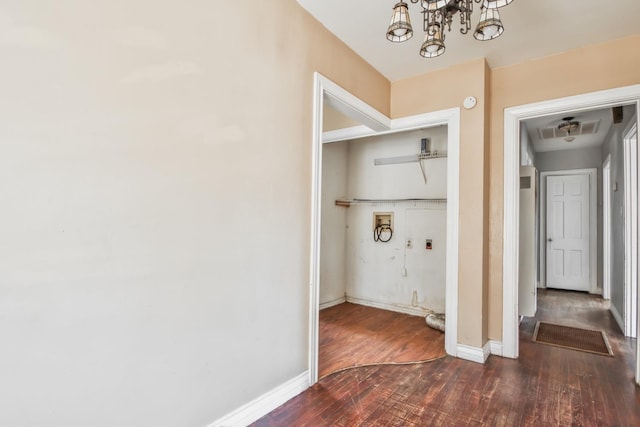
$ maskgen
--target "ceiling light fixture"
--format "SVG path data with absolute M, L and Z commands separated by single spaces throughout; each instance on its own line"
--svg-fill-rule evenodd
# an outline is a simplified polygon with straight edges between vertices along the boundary
M 480 20 L 473 34 L 475 39 L 483 41 L 495 39 L 503 33 L 504 29 L 497 9 L 509 4 L 514 0 L 410 0 L 412 4 L 421 3 L 423 18 L 423 29 L 425 33 L 424 41 L 420 50 L 420 55 L 426 58 L 432 58 L 442 55 L 445 50 L 445 27 L 450 32 L 454 17 L 458 13 L 461 27 L 459 31 L 463 34 L 467 34 L 471 28 L 471 15 L 473 11 L 473 3 L 481 3 L 481 11 Z M 393 42 L 402 42 L 410 39 L 414 35 L 410 20 L 408 5 L 402 0 L 394 6 L 391 21 L 386 34 L 387 39 Z
M 558 130 L 566 133 L 564 140 L 567 142 L 571 142 L 575 140 L 575 137 L 570 134 L 574 131 L 579 127 L 580 123 L 574 120 L 574 117 L 566 117 L 562 119 L 564 121 L 558 125 Z

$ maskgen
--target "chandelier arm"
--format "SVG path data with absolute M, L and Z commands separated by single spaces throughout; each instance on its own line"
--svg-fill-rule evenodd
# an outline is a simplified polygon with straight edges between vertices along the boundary
M 441 31 L 441 38 L 444 43 L 446 33 L 444 30 L 446 24 L 448 27 L 449 32 L 451 23 L 452 22 L 448 21 L 447 16 L 441 11 L 443 10 L 437 10 L 435 16 L 437 18 L 439 17 L 439 23 L 437 19 L 434 19 L 434 23 L 436 23 L 440 25 Z
M 460 26 L 461 24 L 460 32 L 465 35 L 468 33 L 471 28 L 471 24 L 470 22 L 473 9 L 473 0 L 462 0 L 461 2 L 462 4 L 460 8 Z
M 424 8 L 422 12 L 421 12 L 423 15 L 423 30 L 425 33 L 430 32 L 429 24 L 430 20 L 429 18 L 430 12 L 425 9 Z

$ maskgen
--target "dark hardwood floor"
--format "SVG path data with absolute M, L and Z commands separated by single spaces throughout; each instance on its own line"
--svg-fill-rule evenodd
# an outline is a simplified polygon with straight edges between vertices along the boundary
M 499 426 L 636 426 L 640 425 L 640 390 L 634 385 L 635 341 L 623 337 L 608 311 L 606 303 L 597 297 L 578 293 L 548 290 L 540 292 L 537 319 L 572 326 L 604 329 L 607 333 L 615 356 L 609 357 L 533 343 L 531 339 L 536 320 L 527 318 L 520 324 L 520 359 L 514 360 L 491 356 L 486 364 L 482 365 L 447 356 L 428 363 L 409 365 L 384 365 L 361 367 L 343 371 L 328 376 L 306 391 L 256 422 L 255 426 L 453 426 L 476 425 Z
M 445 355 L 444 346 L 444 334 L 427 326 L 424 318 L 355 304 L 346 303 L 325 309 L 320 312 L 319 348 L 319 377 L 321 378 L 340 369 L 378 363 L 401 363 L 430 360 Z

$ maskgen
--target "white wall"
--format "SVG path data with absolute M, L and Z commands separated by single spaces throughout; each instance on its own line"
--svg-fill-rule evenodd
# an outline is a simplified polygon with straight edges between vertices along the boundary
M 625 128 L 635 116 L 635 107 L 626 105 L 623 109 L 624 120 L 621 124 L 613 124 L 602 147 L 602 158 L 605 159 L 609 154 L 611 158 L 611 183 L 612 187 L 611 192 L 611 220 L 612 224 L 611 237 L 611 246 L 612 250 L 611 259 L 611 303 L 620 315 L 624 315 L 624 279 L 625 275 L 624 268 L 624 183 L 624 162 L 623 133 Z
M 604 157 L 602 157 L 601 147 L 591 147 L 580 149 L 540 152 L 536 153 L 535 163 L 539 172 L 577 169 L 596 168 L 597 170 L 597 233 L 597 267 L 598 271 L 597 280 L 598 288 L 602 287 L 602 197 L 602 164 Z M 546 230 L 540 230 L 545 236 Z M 539 185 L 547 185 L 544 181 Z M 539 261 L 544 262 L 542 258 Z
M 346 198 L 348 178 L 347 174 L 348 164 L 348 141 L 323 144 L 322 196 L 321 227 L 321 253 L 319 301 L 321 305 L 335 302 L 345 297 L 346 287 L 346 267 L 347 263 L 346 248 L 347 214 L 347 208 L 335 205 L 335 200 Z
M 352 206 L 348 210 L 347 258 L 347 293 L 350 298 L 405 309 L 419 313 L 428 309 L 444 313 L 446 233 L 446 205 L 418 205 L 398 203 L 396 204 L 364 205 Z M 348 194 L 352 198 L 375 199 L 404 198 L 446 198 L 446 158 L 423 161 L 428 177 L 425 185 L 418 163 L 374 166 L 374 159 L 420 153 L 420 138 L 430 137 L 433 149 L 446 150 L 447 127 L 437 127 L 432 129 L 368 138 L 351 142 L 349 148 Z M 394 212 L 394 235 L 389 243 L 373 242 L 373 212 Z M 433 250 L 425 250 L 426 238 L 433 239 Z M 404 248 L 407 238 L 413 239 L 413 249 Z M 402 275 L 403 267 L 407 272 L 406 277 Z
M 0 426 L 89 426 L 205 426 L 308 370 L 311 153 L 313 72 L 318 70 L 383 111 L 388 102 L 386 81 L 318 23 L 293 0 L 271 0 L 267 2 L 153 1 L 19 0 L 0 3 L 0 54 L 2 58 L 0 89 L 0 319 Z
M 520 166 L 531 166 L 535 165 L 535 158 L 536 154 L 534 150 L 533 146 L 529 137 L 527 123 L 523 121 L 520 124 Z

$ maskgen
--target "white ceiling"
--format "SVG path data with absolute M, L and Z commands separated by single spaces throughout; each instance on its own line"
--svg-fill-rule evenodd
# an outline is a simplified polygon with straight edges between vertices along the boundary
M 446 33 L 446 52 L 440 57 L 428 59 L 423 58 L 418 54 L 423 37 L 421 9 L 419 4 L 412 4 L 408 1 L 414 33 L 413 38 L 403 43 L 391 43 L 385 37 L 395 0 L 296 0 L 328 29 L 391 81 L 399 80 L 485 56 L 491 68 L 501 67 L 591 44 L 626 36 L 640 32 L 640 0 L 616 0 L 612 1 L 592 0 L 516 0 L 499 11 L 505 30 L 499 38 L 491 41 L 481 42 L 474 39 L 471 33 L 464 35 L 459 34 L 459 24 L 454 21 L 451 32 Z M 479 18 L 479 8 L 476 2 L 472 19 L 472 26 L 476 25 Z
M 599 109 L 601 110 L 584 111 L 576 113 L 565 113 L 526 120 L 524 123 L 526 127 L 529 138 L 533 146 L 535 152 L 554 151 L 595 147 L 601 146 L 613 122 L 613 117 L 611 108 Z M 563 118 L 569 116 L 573 116 L 575 121 L 585 123 L 598 121 L 597 133 L 586 135 L 576 135 L 574 140 L 570 142 L 565 141 L 563 137 L 546 139 L 540 138 L 539 130 L 551 127 L 556 127 L 563 122 Z

